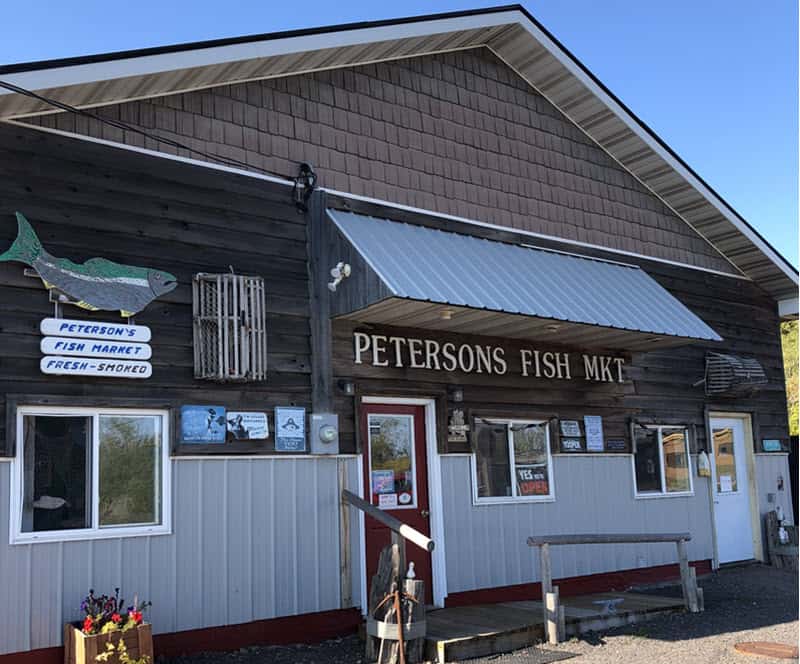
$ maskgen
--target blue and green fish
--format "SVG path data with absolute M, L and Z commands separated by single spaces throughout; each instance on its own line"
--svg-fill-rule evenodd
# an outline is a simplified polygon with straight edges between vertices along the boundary
M 11 247 L 0 255 L 0 261 L 14 261 L 23 263 L 35 269 L 47 289 L 62 297 L 70 303 L 88 310 L 119 310 L 122 317 L 131 317 L 141 311 L 154 299 L 173 290 L 177 285 L 176 277 L 167 272 L 153 269 L 121 264 L 102 258 L 92 258 L 81 264 L 50 255 L 42 245 L 34 230 L 23 214 L 17 211 L 18 235 Z

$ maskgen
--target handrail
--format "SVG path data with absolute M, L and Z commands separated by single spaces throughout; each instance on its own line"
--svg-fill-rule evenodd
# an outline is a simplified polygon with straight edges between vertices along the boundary
M 583 534 L 531 536 L 526 539 L 529 547 L 539 547 L 540 578 L 542 593 L 545 630 L 549 643 L 555 644 L 564 638 L 564 626 L 563 609 L 560 605 L 558 586 L 553 586 L 552 570 L 550 556 L 550 545 L 603 544 L 658 542 L 672 542 L 676 544 L 685 607 L 694 613 L 702 609 L 702 590 L 697 587 L 695 572 L 689 565 L 686 545 L 691 539 L 691 534 L 687 532 L 681 533 L 628 533 L 606 534 Z
M 611 534 L 580 534 L 566 535 L 534 536 L 528 537 L 527 542 L 528 546 L 540 546 L 544 544 L 557 545 L 589 544 L 624 543 L 665 542 L 691 541 L 691 533 L 659 533 L 655 534 L 637 533 Z
M 342 491 L 342 499 L 351 505 L 359 509 L 400 535 L 400 536 L 426 551 L 430 552 L 434 550 L 435 545 L 434 541 L 417 530 L 407 524 L 379 509 L 370 503 L 364 500 L 350 491 L 346 489 Z

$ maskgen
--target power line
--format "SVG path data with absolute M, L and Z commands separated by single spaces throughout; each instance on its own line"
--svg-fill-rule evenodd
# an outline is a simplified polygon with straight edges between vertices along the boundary
M 60 110 L 83 116 L 118 129 L 131 132 L 177 149 L 185 150 L 203 157 L 208 160 L 249 171 L 255 171 L 296 183 L 296 177 L 261 169 L 236 159 L 219 155 L 215 155 L 193 147 L 176 140 L 157 135 L 125 122 L 102 116 L 85 109 L 81 109 L 60 101 L 46 97 L 35 92 L 0 79 L 0 86 L 12 92 L 30 97 Z

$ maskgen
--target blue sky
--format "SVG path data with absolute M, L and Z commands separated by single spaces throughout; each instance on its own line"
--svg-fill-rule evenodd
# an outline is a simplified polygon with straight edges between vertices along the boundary
M 671 0 L 667 3 L 626 0 L 527 0 L 524 6 L 715 189 L 797 267 L 798 263 L 798 107 L 797 3 L 790 0 Z M 471 0 L 406 1 L 399 4 L 360 0 L 281 2 L 139 0 L 135 3 L 109 3 L 105 0 L 77 0 L 73 2 L 8 3 L 4 8 L 4 33 L 0 42 L 0 60 L 2 64 L 281 30 L 497 5 Z

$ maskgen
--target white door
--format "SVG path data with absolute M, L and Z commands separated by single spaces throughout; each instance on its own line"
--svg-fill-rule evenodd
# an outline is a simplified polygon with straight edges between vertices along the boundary
M 712 450 L 711 459 L 715 523 L 717 538 L 718 558 L 720 563 L 725 563 L 754 559 L 754 552 L 747 457 L 743 421 L 735 418 L 711 418 Z

